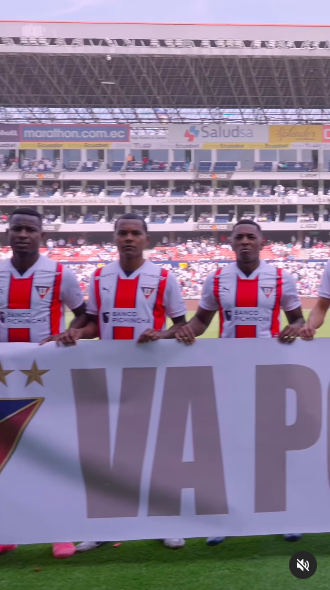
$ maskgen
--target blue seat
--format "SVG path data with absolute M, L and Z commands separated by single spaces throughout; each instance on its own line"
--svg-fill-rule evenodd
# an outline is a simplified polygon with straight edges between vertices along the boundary
M 273 163 L 271 162 L 255 162 L 254 167 L 254 171 L 266 172 L 270 172 L 272 171 Z
M 210 171 L 211 167 L 211 161 L 201 161 L 199 162 L 198 171 L 202 173 L 206 173 Z
M 189 163 L 187 163 L 183 161 L 179 161 L 175 162 L 172 162 L 170 168 L 170 172 L 185 172 Z
M 214 166 L 213 171 L 214 173 L 218 173 L 233 172 L 237 169 L 238 162 L 230 161 L 217 161 Z
M 110 167 L 110 171 L 112 172 L 116 172 L 121 171 L 124 164 L 124 162 L 122 161 L 114 161 Z

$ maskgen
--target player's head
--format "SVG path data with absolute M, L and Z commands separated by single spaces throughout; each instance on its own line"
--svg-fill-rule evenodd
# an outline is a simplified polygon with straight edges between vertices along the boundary
M 26 207 L 15 209 L 10 217 L 9 224 L 9 243 L 15 255 L 19 257 L 26 257 L 35 254 L 39 249 L 41 241 L 43 237 L 42 226 L 42 216 L 34 209 Z
M 234 227 L 231 237 L 232 247 L 236 255 L 237 261 L 246 264 L 259 260 L 261 250 L 263 245 L 261 228 L 258 224 L 251 220 L 247 219 L 241 219 Z
M 143 218 L 137 214 L 131 213 L 126 213 L 117 219 L 115 226 L 115 241 L 120 255 L 128 259 L 130 259 L 142 256 L 143 250 L 149 246 L 149 239 L 147 226 Z

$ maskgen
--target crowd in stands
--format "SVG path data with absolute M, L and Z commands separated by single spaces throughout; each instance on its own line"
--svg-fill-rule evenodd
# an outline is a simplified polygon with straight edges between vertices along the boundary
M 40 159 L 41 160 L 36 159 L 32 159 L 27 157 L 24 157 L 21 163 L 21 168 L 23 171 L 36 172 L 52 172 L 55 167 L 61 167 L 60 163 L 59 161 L 55 162 L 51 161 L 50 159 L 45 157 Z
M 316 194 L 314 188 L 294 187 L 285 187 L 281 184 L 274 187 L 266 185 L 259 188 L 253 188 L 242 186 L 215 188 L 209 186 L 195 185 L 178 185 L 172 189 L 160 186 L 156 188 L 149 189 L 145 189 L 140 186 L 133 186 L 129 188 L 121 187 L 111 187 L 103 188 L 97 185 L 84 187 L 75 186 L 62 190 L 57 182 L 53 187 L 46 186 L 28 185 L 20 183 L 18 190 L 5 182 L 0 188 L 0 198 L 13 198 L 17 196 L 28 198 L 51 197 L 59 198 L 60 197 L 81 199 L 95 197 L 102 198 L 111 197 L 150 197 L 167 198 L 174 197 L 230 199 L 231 197 L 240 198 L 247 198 L 284 197 L 288 203 L 296 203 L 298 198 L 318 196 L 330 196 L 330 189 Z
M 173 270 L 180 284 L 185 299 L 200 299 L 203 284 L 208 274 L 220 266 L 234 260 L 234 254 L 226 238 L 219 244 L 214 244 L 211 240 L 189 241 L 185 243 L 173 245 L 159 246 L 148 252 L 148 256 L 150 260 L 161 264 L 166 268 Z M 303 297 L 316 297 L 324 268 L 330 256 L 330 243 L 326 244 L 321 242 L 313 243 L 309 238 L 310 242 L 303 245 L 293 239 L 291 244 L 273 243 L 266 244 L 262 252 L 262 258 L 290 272 L 296 280 L 299 294 Z M 82 290 L 87 293 L 90 277 L 97 265 L 111 262 L 118 259 L 118 253 L 116 247 L 111 243 L 99 245 L 92 245 L 86 244 L 83 238 L 66 240 L 61 237 L 57 242 L 50 237 L 42 250 L 43 254 L 56 260 L 64 262 L 76 273 Z M 0 260 L 11 256 L 11 250 L 7 247 L 1 247 L 0 252 Z

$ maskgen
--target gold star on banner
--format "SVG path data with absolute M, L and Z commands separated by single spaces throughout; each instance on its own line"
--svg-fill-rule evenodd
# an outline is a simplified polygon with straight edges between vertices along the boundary
M 0 382 L 6 386 L 7 386 L 7 384 L 6 377 L 14 371 L 11 370 L 4 370 L 2 367 L 2 365 L 0 361 Z
M 50 370 L 39 370 L 35 361 L 34 361 L 30 370 L 22 370 L 20 371 L 28 377 L 25 387 L 26 387 L 33 383 L 33 382 L 37 382 L 39 385 L 43 386 L 42 375 L 46 374 Z

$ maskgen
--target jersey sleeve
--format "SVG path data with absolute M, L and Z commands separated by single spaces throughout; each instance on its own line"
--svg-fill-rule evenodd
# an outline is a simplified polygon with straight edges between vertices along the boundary
M 96 299 L 95 288 L 95 271 L 91 276 L 90 278 L 88 296 L 87 308 L 86 310 L 88 314 L 98 316 L 99 312 Z
M 216 311 L 220 308 L 217 300 L 214 294 L 214 273 L 211 273 L 206 279 L 203 288 L 201 299 L 199 303 L 200 307 L 208 311 Z
M 320 286 L 318 295 L 323 298 L 330 299 L 330 262 L 328 262 L 325 268 L 322 278 Z
M 80 288 L 76 277 L 74 273 L 70 270 L 64 267 L 63 270 L 61 286 L 61 299 L 66 306 L 71 310 L 77 309 L 79 307 L 84 303 L 84 299 L 83 294 Z
M 281 306 L 284 311 L 288 312 L 298 308 L 301 306 L 301 302 L 299 298 L 295 281 L 291 274 L 283 272 L 283 281 L 281 302 Z
M 169 272 L 167 277 L 167 281 L 164 296 L 164 304 L 166 315 L 171 318 L 174 318 L 184 316 L 186 313 L 186 306 L 182 297 L 179 285 L 173 273 Z

